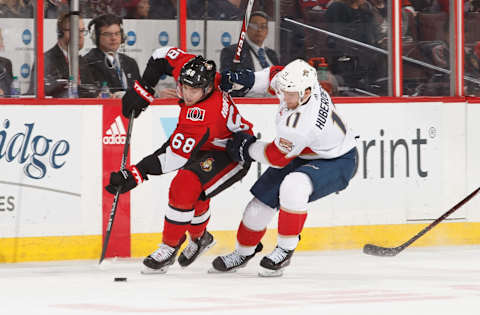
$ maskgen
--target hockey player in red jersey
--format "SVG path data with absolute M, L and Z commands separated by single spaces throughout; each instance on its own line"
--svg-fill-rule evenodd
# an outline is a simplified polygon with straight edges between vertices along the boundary
M 279 276 L 288 265 L 300 239 L 300 235 L 307 217 L 308 203 L 346 188 L 354 173 L 357 153 L 355 137 L 350 129 L 346 126 L 327 93 L 319 85 L 315 69 L 304 61 L 298 59 L 283 67 L 276 66 L 253 73 L 249 71 L 227 72 L 222 76 L 222 89 L 229 90 L 235 86 L 243 86 L 254 93 L 269 90 L 278 96 L 280 103 L 276 117 L 276 138 L 270 142 L 257 141 L 254 136 L 242 132 L 236 133 L 232 141 L 227 143 L 227 150 L 234 160 L 248 162 L 254 160 L 270 166 L 255 183 L 250 190 L 254 197 L 247 205 L 237 232 L 237 243 L 236 250 L 229 254 L 217 257 L 213 262 L 213 270 L 219 272 L 232 271 L 244 266 L 262 247 L 260 241 L 265 233 L 268 224 L 278 211 L 278 225 L 277 246 L 271 253 L 263 257 L 260 263 L 261 267 L 259 274 L 263 276 Z
M 180 112 L 177 126 L 167 142 L 152 154 L 144 158 L 138 163 L 125 170 L 111 173 L 110 184 L 105 188 L 113 194 L 120 185 L 122 193 L 127 192 L 146 180 L 152 175 L 159 175 L 178 170 L 170 185 L 169 200 L 164 219 L 163 241 L 157 250 L 144 259 L 144 273 L 163 273 L 175 262 L 176 254 L 189 233 L 190 240 L 187 246 L 178 257 L 179 264 L 184 267 L 189 265 L 203 252 L 215 244 L 213 237 L 206 229 L 210 217 L 209 204 L 211 198 L 242 178 L 247 173 L 250 163 L 236 162 L 229 157 L 225 149 L 227 141 L 236 132 L 242 131 L 252 135 L 252 124 L 242 118 L 228 93 L 218 90 L 219 76 L 216 72 L 215 62 L 187 53 L 175 47 L 165 47 L 156 50 L 152 55 L 140 82 L 135 82 L 134 87 L 128 90 L 122 100 L 122 111 L 124 116 L 129 117 L 133 113 L 136 118 L 153 100 L 153 88 L 158 82 L 161 75 L 165 74 L 173 76 L 177 82 L 177 93 L 179 97 Z

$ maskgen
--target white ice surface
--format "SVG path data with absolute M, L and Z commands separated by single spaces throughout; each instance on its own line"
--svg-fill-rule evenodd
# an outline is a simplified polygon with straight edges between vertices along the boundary
M 190 267 L 183 269 L 176 264 L 164 275 L 140 275 L 141 260 L 136 259 L 116 260 L 109 262 L 102 271 L 95 261 L 77 261 L 38 263 L 0 264 L 0 315 L 26 314 L 30 315 L 83 314 L 227 314 L 231 315 L 260 314 L 273 314 L 372 315 L 376 314 L 401 315 L 480 315 L 480 246 L 467 247 L 455 247 L 409 248 L 396 257 L 383 258 L 364 255 L 360 250 L 319 252 L 298 252 L 293 257 L 292 264 L 281 278 L 261 278 L 257 276 L 258 264 L 262 256 L 258 254 L 247 266 L 236 273 L 222 274 L 207 274 L 213 256 L 203 256 Z M 114 277 L 128 277 L 128 282 L 113 282 Z

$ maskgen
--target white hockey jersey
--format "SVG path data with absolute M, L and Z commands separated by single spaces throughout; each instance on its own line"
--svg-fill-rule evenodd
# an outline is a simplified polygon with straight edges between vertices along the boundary
M 272 143 L 261 145 L 261 142 L 255 143 L 250 147 L 249 152 L 254 159 L 278 167 L 282 167 L 286 165 L 293 159 L 297 157 L 304 159 L 330 159 L 339 157 L 346 153 L 356 146 L 356 141 L 352 130 L 348 128 L 341 116 L 336 109 L 327 92 L 316 82 L 308 102 L 290 111 L 281 97 L 276 119 L 276 137 Z M 276 91 L 276 80 L 279 66 L 270 74 L 271 68 L 255 73 L 255 84 L 251 90 L 256 90 L 270 87 L 272 91 Z

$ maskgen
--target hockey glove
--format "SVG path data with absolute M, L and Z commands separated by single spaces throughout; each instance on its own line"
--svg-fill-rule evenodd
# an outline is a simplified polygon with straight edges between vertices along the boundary
M 248 150 L 251 144 L 255 142 L 258 139 L 254 136 L 242 132 L 238 132 L 233 134 L 233 139 L 228 140 L 226 148 L 227 152 L 231 158 L 235 161 L 240 162 L 244 162 L 249 163 L 253 160 L 249 154 Z
M 131 113 L 134 112 L 134 117 L 137 118 L 143 110 L 147 108 L 149 104 L 153 102 L 154 98 L 154 90 L 150 87 L 139 82 L 140 81 L 135 81 L 134 86 L 128 89 L 122 99 L 122 113 L 126 118 L 130 118 Z
M 136 166 L 131 166 L 131 168 L 118 171 L 119 172 L 112 172 L 110 175 L 110 183 L 105 188 L 108 192 L 112 194 L 116 194 L 118 188 L 121 187 L 120 193 L 124 193 L 130 191 L 145 180 L 140 171 Z
M 242 97 L 246 95 L 253 86 L 255 81 L 255 76 L 253 71 L 249 69 L 243 69 L 239 71 L 235 71 L 227 70 L 222 72 L 221 75 L 220 89 L 225 92 L 227 92 L 236 97 Z

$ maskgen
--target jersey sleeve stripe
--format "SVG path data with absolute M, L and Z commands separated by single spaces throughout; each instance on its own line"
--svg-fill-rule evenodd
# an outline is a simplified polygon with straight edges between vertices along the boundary
M 286 153 L 282 152 L 275 144 L 276 143 L 272 142 L 271 143 L 267 145 L 265 151 L 265 155 L 268 161 L 271 165 L 279 167 L 283 167 L 285 166 L 296 157 L 288 158 L 286 158 Z

